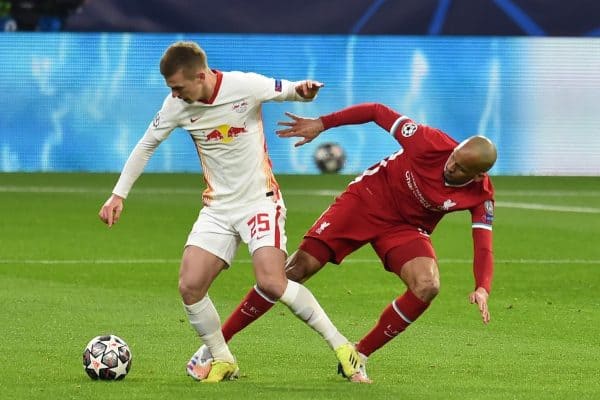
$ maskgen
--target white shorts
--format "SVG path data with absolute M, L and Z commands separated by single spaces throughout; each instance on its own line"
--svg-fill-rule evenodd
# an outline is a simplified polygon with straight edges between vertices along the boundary
M 231 210 L 215 210 L 209 207 L 202 208 L 196 221 L 187 239 L 186 246 L 193 245 L 208 251 L 225 261 L 229 267 L 234 258 L 241 241 L 248 244 L 250 255 L 259 248 L 269 246 L 279 248 L 287 254 L 286 246 L 287 240 L 285 229 L 286 210 L 283 200 L 274 201 L 270 197 L 258 202 Z

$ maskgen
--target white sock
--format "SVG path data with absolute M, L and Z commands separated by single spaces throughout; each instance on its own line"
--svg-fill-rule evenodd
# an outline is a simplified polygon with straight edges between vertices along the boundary
M 305 322 L 322 336 L 333 350 L 349 341 L 342 335 L 333 324 L 310 291 L 304 286 L 293 281 L 289 280 L 286 289 L 279 300 L 284 304 L 300 319 Z
M 188 316 L 190 322 L 197 332 L 202 341 L 208 348 L 214 359 L 233 363 L 235 360 L 225 341 L 221 331 L 221 325 L 219 316 L 213 304 L 208 295 L 195 304 L 188 305 L 184 304 L 184 308 Z

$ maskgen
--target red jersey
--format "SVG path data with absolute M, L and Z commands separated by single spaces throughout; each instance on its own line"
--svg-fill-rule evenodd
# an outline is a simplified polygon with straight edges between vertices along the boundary
M 490 290 L 493 267 L 491 231 L 494 211 L 494 189 L 488 176 L 477 182 L 473 181 L 460 186 L 447 185 L 443 173 L 445 164 L 458 143 L 442 131 L 425 125 L 421 125 L 381 104 L 367 103 L 352 107 L 321 117 L 325 129 L 342 125 L 374 122 L 392 134 L 402 146 L 400 150 L 369 168 L 349 185 L 347 191 L 358 195 L 365 203 L 371 217 L 388 223 L 407 224 L 414 226 L 427 233 L 431 233 L 444 215 L 450 212 L 467 210 L 471 212 L 474 246 L 474 269 L 477 285 Z

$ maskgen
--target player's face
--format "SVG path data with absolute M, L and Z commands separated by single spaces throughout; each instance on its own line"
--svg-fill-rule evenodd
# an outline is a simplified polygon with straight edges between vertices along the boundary
M 480 173 L 471 169 L 469 165 L 469 159 L 465 155 L 465 153 L 460 151 L 460 145 L 451 154 L 445 164 L 443 173 L 445 180 L 448 184 L 457 185 L 465 184 L 478 177 Z
M 166 79 L 166 84 L 171 90 L 172 96 L 179 98 L 190 104 L 202 98 L 202 89 L 203 91 L 202 80 L 197 76 L 190 78 L 185 75 L 181 68 L 178 72 Z

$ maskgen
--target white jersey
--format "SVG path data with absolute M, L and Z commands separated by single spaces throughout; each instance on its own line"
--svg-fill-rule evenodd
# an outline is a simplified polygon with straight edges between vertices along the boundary
M 238 206 L 271 196 L 280 197 L 279 188 L 272 171 L 272 165 L 267 150 L 262 119 L 261 106 L 264 101 L 284 101 L 288 100 L 307 101 L 297 94 L 295 90 L 296 82 L 274 79 L 253 73 L 213 71 L 217 74 L 217 81 L 212 98 L 205 102 L 197 101 L 190 104 L 169 94 L 165 99 L 161 109 L 150 124 L 145 134 L 135 147 L 125 165 L 113 193 L 125 198 L 128 194 L 133 184 L 142 172 L 148 160 L 160 143 L 177 127 L 183 128 L 190 133 L 199 156 L 207 187 L 203 194 L 203 205 L 218 208 L 227 208 L 233 205 Z

